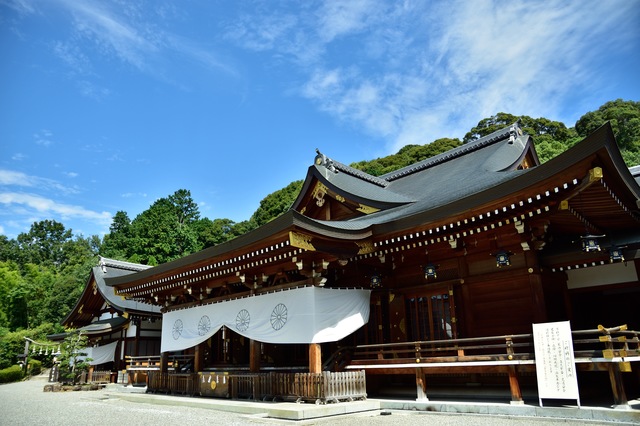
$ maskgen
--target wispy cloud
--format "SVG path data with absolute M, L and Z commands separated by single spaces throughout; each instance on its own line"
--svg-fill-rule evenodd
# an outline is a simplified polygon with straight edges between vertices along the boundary
M 35 194 L 10 192 L 0 193 L 0 204 L 4 204 L 8 212 L 11 208 L 21 209 L 21 215 L 25 215 L 25 209 L 34 213 L 38 216 L 42 215 L 47 216 L 53 215 L 65 219 L 71 218 L 78 219 L 83 219 L 97 222 L 103 225 L 108 225 L 111 221 L 111 214 L 108 212 L 98 212 L 87 209 L 81 206 L 66 204 Z
M 73 0 L 60 0 L 58 1 L 72 13 L 74 20 L 74 25 L 79 34 L 94 41 L 102 49 L 103 53 L 116 55 L 117 57 L 141 70 L 147 70 L 147 56 L 158 51 L 160 43 L 159 37 L 154 36 L 153 31 L 144 25 L 140 26 L 134 26 L 117 13 L 115 9 L 102 2 L 98 3 L 80 2 Z
M 56 0 L 55 4 L 70 14 L 73 33 L 68 39 L 56 41 L 52 44 L 53 52 L 70 68 L 70 74 L 79 79 L 77 86 L 82 95 L 100 100 L 111 94 L 112 90 L 97 83 L 105 69 L 97 64 L 101 61 L 116 59 L 145 74 L 166 82 L 180 86 L 184 84 L 170 71 L 175 64 L 186 60 L 194 62 L 205 69 L 221 72 L 237 77 L 233 63 L 209 46 L 199 44 L 187 37 L 173 32 L 170 25 L 172 19 L 184 19 L 183 12 L 172 5 L 151 5 L 136 1 L 90 2 L 71 0 Z
M 26 155 L 22 153 L 16 153 L 12 155 L 11 159 L 15 161 L 22 161 L 29 157 Z
M 33 135 L 36 144 L 37 144 L 41 146 L 47 147 L 53 144 L 52 136 L 53 136 L 52 132 L 50 130 L 42 129 L 42 130 L 38 132 Z
M 138 198 L 136 197 L 146 198 L 148 194 L 146 193 L 135 193 L 127 192 L 129 193 L 125 193 L 121 194 L 121 197 L 126 198 Z
M 304 81 L 298 88 L 298 93 L 317 104 L 322 111 L 386 140 L 390 152 L 408 143 L 425 143 L 444 136 L 461 136 L 481 119 L 501 111 L 563 120 L 559 105 L 576 90 L 596 90 L 604 78 L 595 64 L 599 56 L 611 49 L 629 49 L 627 40 L 637 35 L 638 13 L 634 2 L 567 2 L 556 0 L 540 4 L 524 1 L 513 1 L 508 4 L 489 0 L 421 3 L 408 1 L 395 3 L 359 0 L 350 2 L 325 1 L 318 7 L 309 7 L 294 15 L 282 10 L 245 16 L 229 29 L 228 37 L 244 48 L 274 52 L 274 57 L 289 59 Z
M 36 188 L 47 191 L 54 190 L 64 194 L 73 194 L 78 192 L 78 189 L 66 186 L 52 179 L 29 175 L 22 172 L 4 169 L 0 169 L 0 186 L 11 187 Z
M 0 4 L 4 4 L 9 7 L 15 10 L 23 15 L 31 14 L 35 12 L 35 9 L 31 1 L 27 0 L 1 0 Z

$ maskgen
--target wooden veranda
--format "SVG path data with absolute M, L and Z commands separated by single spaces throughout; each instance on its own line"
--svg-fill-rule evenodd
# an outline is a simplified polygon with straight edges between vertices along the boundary
M 428 400 L 427 377 L 431 375 L 484 374 L 497 374 L 505 377 L 504 386 L 509 386 L 512 403 L 523 403 L 520 385 L 520 374 L 536 373 L 536 363 L 532 333 L 475 338 L 410 342 L 344 347 L 332 355 L 325 364 L 325 369 L 341 371 L 324 371 L 320 373 L 294 373 L 267 371 L 257 373 L 239 370 L 229 371 L 182 372 L 171 367 L 166 373 L 159 370 L 159 357 L 150 360 L 147 367 L 144 360 L 132 360 L 132 369 L 146 369 L 148 392 L 196 396 L 210 396 L 236 399 L 306 401 L 322 403 L 363 399 L 367 397 L 366 375 L 414 375 L 416 380 L 417 400 Z M 628 330 L 623 326 L 608 328 L 602 326 L 597 329 L 572 331 L 576 370 L 583 372 L 607 372 L 615 405 L 626 405 L 627 401 L 622 374 L 632 374 L 631 364 L 640 361 L 640 332 Z
M 410 374 L 416 376 L 417 400 L 427 400 L 426 376 L 439 374 L 482 373 L 495 373 L 502 374 L 508 378 L 512 403 L 522 403 L 522 395 L 519 380 L 519 373 L 535 372 L 536 364 L 532 334 L 519 334 L 487 337 L 395 343 L 371 345 L 361 345 L 343 350 L 351 360 L 345 370 L 366 370 L 368 374 Z M 572 331 L 573 344 L 576 367 L 578 371 L 601 371 L 608 372 L 614 401 L 616 405 L 624 405 L 628 404 L 621 373 L 632 373 L 631 363 L 640 361 L 640 347 L 639 332 L 627 330 L 626 326 L 609 328 L 601 326 L 597 329 Z

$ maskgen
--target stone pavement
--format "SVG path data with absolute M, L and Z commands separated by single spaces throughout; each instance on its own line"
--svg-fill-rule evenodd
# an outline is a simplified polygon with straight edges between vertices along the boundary
M 394 399 L 370 399 L 359 401 L 321 404 L 286 402 L 261 402 L 197 397 L 177 396 L 144 393 L 146 389 L 112 384 L 105 389 L 109 396 L 127 401 L 160 405 L 177 405 L 254 415 L 262 415 L 269 418 L 295 421 L 317 419 L 332 416 L 378 411 L 390 411 L 431 412 L 538 418 L 561 419 L 601 423 L 610 422 L 640 425 L 640 401 L 630 401 L 629 407 L 605 407 L 583 406 L 579 407 L 570 405 L 556 407 L 523 404 L 518 406 L 507 403 L 429 401 L 422 402 Z

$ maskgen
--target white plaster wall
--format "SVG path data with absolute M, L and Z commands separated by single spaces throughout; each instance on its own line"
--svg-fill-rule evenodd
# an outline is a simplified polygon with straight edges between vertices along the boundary
M 638 274 L 634 262 L 620 263 L 608 264 L 595 267 L 577 269 L 566 271 L 568 276 L 568 289 L 577 289 L 605 285 L 638 281 Z

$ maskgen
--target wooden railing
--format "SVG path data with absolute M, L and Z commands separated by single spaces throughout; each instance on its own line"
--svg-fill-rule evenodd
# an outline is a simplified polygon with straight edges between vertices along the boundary
M 246 373 L 225 375 L 228 380 L 229 395 L 234 399 L 313 401 L 317 403 L 348 401 L 366 398 L 366 379 L 364 371 L 350 371 L 348 372 L 325 372 L 317 374 L 307 373 Z M 201 374 L 160 373 L 159 371 L 150 371 L 147 392 L 190 395 L 207 395 L 210 388 L 210 381 L 200 380 Z
M 125 356 L 126 366 L 127 371 L 141 371 L 156 370 L 160 370 L 160 365 L 161 357 L 159 354 L 154 356 Z
M 347 368 L 354 368 L 390 365 L 389 366 L 408 364 L 412 367 L 420 367 L 424 364 L 433 364 L 433 367 L 444 366 L 455 363 L 462 368 L 468 363 L 521 361 L 522 364 L 535 364 L 533 334 L 518 334 L 486 337 L 443 340 L 409 342 L 369 345 L 360 345 L 352 348 L 351 353 L 352 360 Z M 636 331 L 629 331 L 623 326 L 608 329 L 602 326 L 597 329 L 572 331 L 574 352 L 576 363 L 595 362 L 624 362 L 623 358 L 636 357 L 640 356 L 640 333 Z
M 369 373 L 388 374 L 416 374 L 419 398 L 427 396 L 421 394 L 420 386 L 424 392 L 423 376 L 429 374 L 466 373 L 508 373 L 513 402 L 522 400 L 517 377 L 517 371 L 535 371 L 535 354 L 532 334 L 519 334 L 474 338 L 394 343 L 373 345 L 362 345 L 351 348 L 351 360 L 346 369 L 366 369 Z M 572 336 L 575 360 L 578 370 L 587 371 L 609 371 L 615 403 L 620 405 L 627 404 L 620 372 L 631 371 L 630 362 L 640 361 L 640 332 L 630 331 L 624 326 L 608 328 L 599 325 L 598 329 L 572 331 Z
M 135 385 L 137 384 L 142 385 L 148 384 L 148 378 L 151 372 L 161 370 L 161 355 L 152 355 L 150 356 L 125 356 L 126 366 L 127 383 Z M 192 370 L 193 359 L 193 355 L 175 355 L 167 358 L 166 366 L 165 367 L 166 371 L 187 374 Z

